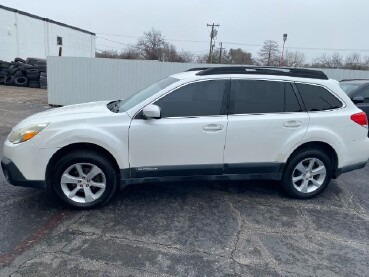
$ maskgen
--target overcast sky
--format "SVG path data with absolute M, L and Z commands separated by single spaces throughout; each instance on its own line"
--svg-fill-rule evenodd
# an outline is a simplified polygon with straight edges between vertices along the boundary
M 124 44 L 134 43 L 143 32 L 154 28 L 160 30 L 168 41 L 177 46 L 178 50 L 189 50 L 198 53 L 207 53 L 209 46 L 209 34 L 210 28 L 206 27 L 206 23 L 219 23 L 217 42 L 222 41 L 225 48 L 241 48 L 256 54 L 264 41 L 269 39 L 278 41 L 281 46 L 283 33 L 288 33 L 287 47 L 313 48 L 325 48 L 321 50 L 301 49 L 309 60 L 325 52 L 333 54 L 334 50 L 325 49 L 350 49 L 339 52 L 344 55 L 353 52 L 353 49 L 361 49 L 360 54 L 364 56 L 369 55 L 369 38 L 367 29 L 369 25 L 369 0 L 221 0 L 137 0 L 133 1 L 111 0 L 98 1 L 94 0 L 0 0 L 0 4 L 95 32 L 98 38 L 96 44 L 96 49 L 122 49 L 123 45 L 105 40 L 103 38 L 120 42 Z

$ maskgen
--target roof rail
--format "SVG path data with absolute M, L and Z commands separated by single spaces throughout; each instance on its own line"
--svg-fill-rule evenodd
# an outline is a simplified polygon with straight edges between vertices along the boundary
M 304 78 L 308 78 L 328 80 L 327 75 L 321 71 L 316 70 L 296 68 L 278 67 L 268 67 L 246 66 L 231 66 L 227 67 L 214 67 L 205 69 L 195 74 L 200 76 L 222 74 L 253 74 L 268 75 L 287 76 Z
M 358 79 L 343 79 L 339 82 L 348 81 L 369 81 L 369 79 L 362 79 L 356 78 Z
M 200 67 L 198 68 L 192 68 L 185 71 L 185 72 L 196 71 L 200 71 L 205 70 L 210 68 L 208 67 Z

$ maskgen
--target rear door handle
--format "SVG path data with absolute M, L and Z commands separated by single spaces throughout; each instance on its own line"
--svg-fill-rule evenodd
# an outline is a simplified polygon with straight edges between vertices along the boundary
M 294 120 L 290 120 L 292 121 L 288 121 L 283 124 L 284 127 L 289 128 L 298 128 L 302 126 L 302 122 L 300 121 Z
M 208 132 L 217 132 L 223 130 L 223 125 L 219 124 L 211 124 L 203 126 L 203 131 Z

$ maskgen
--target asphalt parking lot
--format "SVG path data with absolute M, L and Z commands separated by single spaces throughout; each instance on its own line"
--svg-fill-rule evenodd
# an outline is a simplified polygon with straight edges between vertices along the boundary
M 285 197 L 276 182 L 196 183 L 177 183 L 147 184 L 128 187 L 120 191 L 110 204 L 98 210 L 80 212 L 65 209 L 48 191 L 9 186 L 0 172 L 0 276 L 208 276 L 369 276 L 369 166 L 361 170 L 341 176 L 338 180 L 333 181 L 323 195 L 311 200 L 298 201 Z M 13 125 L 28 115 L 47 109 L 47 94 L 44 90 L 12 88 L 0 86 L 0 140 L 2 144 Z M 24 157 L 36 161 L 38 157 Z

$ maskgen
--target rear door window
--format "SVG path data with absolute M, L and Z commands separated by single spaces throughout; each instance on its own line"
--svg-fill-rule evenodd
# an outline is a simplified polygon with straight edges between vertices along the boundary
M 299 91 L 303 101 L 306 107 L 307 111 L 320 111 L 336 109 L 342 107 L 342 102 L 336 98 L 333 94 L 326 89 L 320 86 L 315 85 L 303 84 L 295 83 Z
M 252 80 L 232 80 L 231 102 L 230 113 L 235 114 L 255 114 L 270 113 L 293 112 L 298 112 L 302 111 L 294 91 L 291 84 L 287 82 Z

